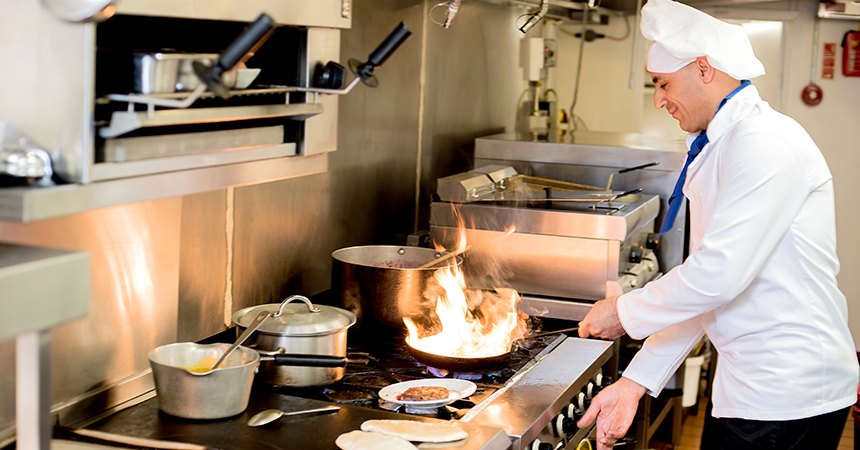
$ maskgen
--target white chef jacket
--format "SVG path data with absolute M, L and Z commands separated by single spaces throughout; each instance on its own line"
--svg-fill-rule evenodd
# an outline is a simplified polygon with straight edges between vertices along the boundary
M 847 303 L 835 280 L 840 267 L 836 254 L 834 193 L 831 174 L 822 154 L 807 132 L 794 120 L 773 110 L 759 95 L 754 86 L 748 86 L 729 100 L 711 121 L 706 132 L 710 142 L 689 166 L 684 189 L 691 211 L 690 257 L 657 280 L 620 297 L 616 306 L 622 326 L 634 340 L 650 336 L 623 374 L 657 395 L 705 332 L 720 354 L 713 389 L 713 416 L 763 420 L 792 420 L 832 412 L 855 403 L 860 370 L 847 321 Z M 697 135 L 687 136 L 688 148 Z

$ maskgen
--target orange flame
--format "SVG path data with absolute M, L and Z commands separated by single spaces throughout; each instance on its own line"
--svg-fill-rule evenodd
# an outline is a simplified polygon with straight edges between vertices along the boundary
M 403 318 L 408 331 L 407 343 L 413 348 L 436 355 L 459 357 L 492 357 L 509 352 L 513 341 L 526 335 L 528 316 L 517 313 L 517 304 L 521 298 L 514 289 L 495 287 L 496 293 L 467 288 L 464 275 L 458 264 L 452 264 L 436 271 L 434 275 L 436 281 L 442 289 L 436 299 L 435 312 L 442 330 L 437 333 L 427 336 L 429 330 L 422 330 L 411 318 Z M 465 229 L 462 219 L 458 215 L 459 235 L 456 252 L 461 252 L 468 248 Z M 512 226 L 508 232 L 513 233 L 516 229 Z

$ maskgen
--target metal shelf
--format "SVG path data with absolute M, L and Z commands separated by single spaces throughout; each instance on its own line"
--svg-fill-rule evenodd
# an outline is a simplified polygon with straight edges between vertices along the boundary
M 197 193 L 237 186 L 255 184 L 326 172 L 328 165 L 328 153 L 321 153 L 316 155 L 273 158 L 243 163 L 164 173 L 153 175 L 98 182 L 87 184 L 75 184 L 46 187 L 12 187 L 0 189 L 0 220 L 23 222 L 37 221 L 117 205 Z
M 318 103 L 301 103 L 299 104 L 265 105 L 215 108 L 176 109 L 141 112 L 131 111 L 117 111 L 112 114 L 110 125 L 99 129 L 99 134 L 104 138 L 113 138 L 141 128 L 232 121 L 284 117 L 288 117 L 298 120 L 302 120 L 324 112 L 323 106 Z

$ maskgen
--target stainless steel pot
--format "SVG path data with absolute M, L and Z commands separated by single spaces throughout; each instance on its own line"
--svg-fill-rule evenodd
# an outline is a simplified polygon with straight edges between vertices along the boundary
M 237 347 L 225 360 L 219 368 L 206 372 L 196 372 L 179 366 L 191 367 L 205 357 L 210 357 L 214 363 L 226 350 L 231 344 L 216 344 L 204 345 L 187 342 L 171 344 L 155 348 L 148 355 L 154 378 L 159 408 L 166 413 L 174 416 L 191 419 L 219 419 L 233 416 L 242 413 L 247 407 L 255 374 L 261 358 L 258 353 L 246 347 Z
M 248 340 L 250 346 L 254 347 L 262 354 L 315 355 L 345 358 L 347 349 L 347 329 L 357 321 L 353 313 L 332 306 L 314 305 L 304 296 L 291 296 L 280 304 L 267 304 L 245 308 L 234 313 L 232 319 L 239 333 L 249 326 L 260 312 L 273 312 L 272 316 L 265 320 Z M 307 386 L 321 386 L 331 384 L 343 378 L 345 374 L 345 363 L 334 367 L 323 367 L 324 362 L 318 362 L 319 366 L 277 365 L 273 363 L 264 363 L 261 367 L 261 372 L 268 383 L 280 386 L 302 387 Z M 299 364 L 284 361 L 280 364 Z M 291 303 L 298 300 L 303 303 Z
M 332 253 L 333 261 L 332 289 L 339 294 L 343 307 L 356 314 L 360 328 L 379 330 L 381 326 L 391 332 L 402 333 L 405 329 L 403 318 L 408 317 L 420 323 L 429 317 L 435 307 L 433 297 L 424 295 L 428 288 L 432 289 L 436 284 L 433 276 L 440 267 L 418 269 L 422 265 L 430 262 L 442 255 L 433 249 L 403 246 L 357 246 L 337 250 Z M 457 257 L 456 262 L 448 261 L 460 265 L 463 257 Z M 440 263 L 441 267 L 445 267 L 446 263 Z

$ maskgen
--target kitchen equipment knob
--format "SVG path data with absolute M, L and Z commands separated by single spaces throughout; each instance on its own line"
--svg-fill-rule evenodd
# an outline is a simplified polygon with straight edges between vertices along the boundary
M 647 234 L 645 247 L 648 249 L 656 249 L 659 245 L 660 235 L 657 233 L 649 233 Z
M 577 404 L 579 411 L 583 413 L 585 412 L 587 408 L 586 401 L 586 397 L 584 392 L 580 392 L 577 396 Z
M 563 423 L 566 418 L 561 414 L 558 414 L 553 422 L 553 428 L 554 432 L 557 437 L 563 437 L 565 433 L 564 428 L 563 430 L 564 423 Z
M 588 399 L 592 399 L 596 393 L 594 390 L 595 389 L 595 385 L 592 381 L 587 384 L 586 391 L 586 398 Z
M 320 67 L 315 78 L 315 87 L 327 89 L 341 89 L 344 81 L 345 68 L 341 65 L 333 61 L 329 61 L 324 67 Z
M 629 256 L 629 262 L 635 264 L 637 264 L 641 262 L 642 256 L 641 250 L 638 246 L 634 246 L 631 250 Z
M 609 383 L 604 384 L 605 381 L 603 376 L 601 373 L 597 373 L 595 377 L 594 385 L 593 390 L 593 395 L 596 396 L 606 385 L 607 387 Z
M 630 287 L 635 288 L 638 284 L 638 279 L 634 279 L 636 278 L 632 279 L 631 279 L 629 283 Z
M 576 407 L 575 403 L 571 402 L 567 406 L 565 414 L 568 418 L 572 418 L 575 417 L 576 411 Z
M 561 429 L 565 435 L 574 434 L 578 429 L 576 424 L 576 420 L 569 418 L 563 418 Z

